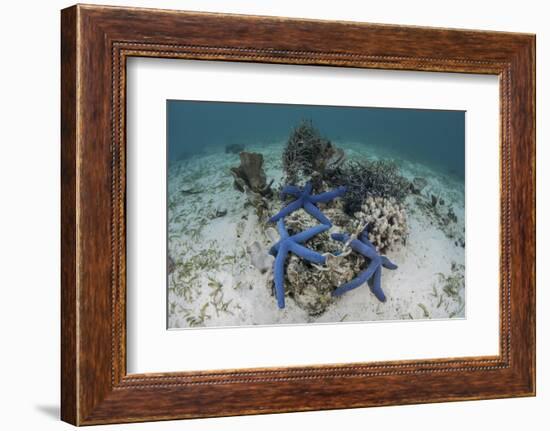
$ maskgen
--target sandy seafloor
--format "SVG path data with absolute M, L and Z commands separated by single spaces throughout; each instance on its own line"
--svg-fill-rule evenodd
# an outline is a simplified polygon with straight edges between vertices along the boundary
M 393 320 L 463 318 L 465 314 L 465 286 L 462 280 L 453 294 L 449 294 L 448 277 L 464 276 L 465 248 L 454 239 L 450 239 L 436 222 L 422 207 L 434 195 L 443 198 L 447 206 L 451 205 L 458 219 L 453 229 L 458 230 L 464 239 L 465 208 L 464 181 L 438 172 L 425 165 L 397 159 L 403 175 L 409 179 L 420 176 L 429 182 L 420 196 L 410 194 L 406 201 L 409 232 L 407 244 L 385 253 L 398 267 L 397 271 L 382 270 L 382 287 L 388 300 L 383 304 L 375 298 L 366 284 L 335 299 L 326 312 L 318 316 L 311 316 L 287 296 L 285 309 L 279 309 L 270 286 L 270 274 L 262 274 L 251 265 L 245 246 L 257 240 L 267 248 L 272 243 L 259 223 L 253 207 L 245 206 L 246 196 L 234 189 L 230 167 L 239 165 L 239 154 L 226 154 L 223 148 L 217 153 L 201 155 L 171 163 L 168 175 L 168 251 L 175 264 L 175 269 L 168 277 L 168 328 L 266 325 Z M 283 180 L 281 156 L 284 142 L 246 147 L 246 151 L 261 152 L 264 157 L 264 167 L 268 180 L 275 178 L 274 188 Z M 334 142 L 345 150 L 348 159 L 387 158 L 378 149 L 362 144 Z M 214 217 L 220 209 L 228 212 L 223 217 Z

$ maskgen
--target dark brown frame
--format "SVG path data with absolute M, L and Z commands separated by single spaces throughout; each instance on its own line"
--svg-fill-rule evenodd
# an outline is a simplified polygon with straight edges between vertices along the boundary
M 298 411 L 535 395 L 535 35 L 306 20 L 78 5 L 62 11 L 61 41 L 62 215 L 62 338 L 61 419 L 76 425 Z M 470 357 L 394 362 L 343 364 L 299 367 L 127 375 L 125 362 L 125 150 L 125 67 L 128 56 L 136 56 L 429 71 L 493 74 L 500 76 L 501 166 L 500 355 L 493 357 Z

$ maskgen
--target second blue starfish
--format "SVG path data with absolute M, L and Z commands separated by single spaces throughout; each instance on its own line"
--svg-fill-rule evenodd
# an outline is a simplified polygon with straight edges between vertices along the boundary
M 370 260 L 367 268 L 357 275 L 357 277 L 342 285 L 332 292 L 332 296 L 339 296 L 350 290 L 357 288 L 368 281 L 369 286 L 372 292 L 380 302 L 385 302 L 386 298 L 381 287 L 381 267 L 393 270 L 398 267 L 385 256 L 380 256 L 373 244 L 369 241 L 366 227 L 361 233 L 357 239 L 352 239 L 349 243 L 351 249 Z M 331 235 L 334 240 L 346 243 L 350 240 L 350 236 L 344 233 L 336 233 Z
M 297 199 L 290 203 L 269 219 L 270 222 L 275 222 L 297 210 L 302 208 L 321 223 L 330 227 L 332 224 L 330 220 L 322 213 L 316 205 L 318 203 L 325 203 L 343 195 L 346 191 L 345 185 L 334 190 L 314 195 L 312 193 L 313 186 L 311 182 L 307 182 L 303 189 L 290 185 L 285 186 L 282 190 L 281 195 L 283 199 L 288 195 L 294 196 Z
M 276 257 L 273 265 L 274 269 L 274 278 L 277 301 L 279 308 L 285 308 L 285 297 L 284 282 L 285 272 L 284 268 L 287 255 L 291 252 L 310 262 L 316 263 L 321 265 L 325 263 L 326 257 L 317 252 L 309 249 L 300 244 L 327 230 L 330 227 L 326 225 L 320 225 L 316 226 L 294 235 L 290 236 L 286 229 L 282 217 L 277 224 L 278 231 L 280 236 L 280 240 L 272 246 L 269 252 Z

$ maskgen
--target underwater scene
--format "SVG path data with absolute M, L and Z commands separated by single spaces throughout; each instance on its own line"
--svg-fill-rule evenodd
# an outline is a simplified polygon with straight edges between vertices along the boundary
M 169 329 L 186 328 L 465 318 L 465 111 L 167 100 L 167 325 Z

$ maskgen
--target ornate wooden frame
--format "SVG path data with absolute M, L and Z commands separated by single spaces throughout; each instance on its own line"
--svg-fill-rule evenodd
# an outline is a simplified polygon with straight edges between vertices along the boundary
M 62 10 L 61 42 L 62 54 L 62 151 L 62 342 L 61 419 L 76 425 L 375 406 L 535 395 L 535 35 L 261 17 L 79 5 Z M 125 96 L 126 58 L 136 56 L 213 60 L 492 74 L 500 76 L 501 166 L 500 355 L 493 357 L 467 357 L 430 360 L 255 369 L 127 375 L 125 344 Z

